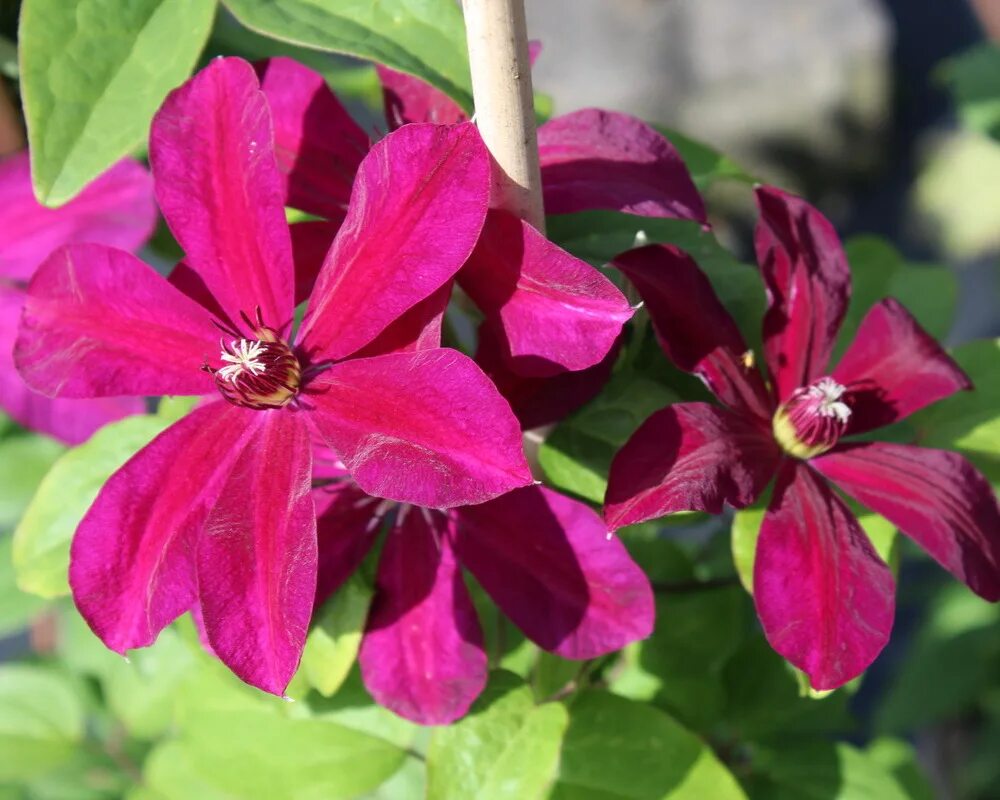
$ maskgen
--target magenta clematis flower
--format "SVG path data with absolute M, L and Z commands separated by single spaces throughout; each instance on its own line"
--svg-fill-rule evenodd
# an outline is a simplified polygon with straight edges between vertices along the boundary
M 474 361 L 451 349 L 412 350 L 433 319 L 438 298 L 478 241 L 488 203 L 489 155 L 472 125 L 410 125 L 377 143 L 359 164 L 342 226 L 317 275 L 295 274 L 269 105 L 251 65 L 239 59 L 217 59 L 168 97 L 151 125 L 150 156 L 159 206 L 187 257 L 167 281 L 126 252 L 88 244 L 66 248 L 51 256 L 32 280 L 15 354 L 21 373 L 34 388 L 64 397 L 131 395 L 216 395 L 148 444 L 108 481 L 82 522 L 72 544 L 70 580 L 76 604 L 96 634 L 115 652 L 150 644 L 165 625 L 187 610 L 200 610 L 212 649 L 243 681 L 281 694 L 298 665 L 315 597 L 317 566 L 316 514 L 311 489 L 313 439 L 318 437 L 334 449 L 357 485 L 372 495 L 434 508 L 483 502 L 531 482 L 515 417 Z M 297 287 L 314 286 L 300 330 L 291 337 Z
M 528 224 L 506 212 L 494 208 L 488 214 L 480 242 L 456 280 L 485 316 L 484 329 L 496 344 L 497 359 L 490 359 L 490 374 L 500 383 L 513 383 L 519 378 L 536 379 L 585 370 L 607 359 L 625 323 L 634 313 L 621 293 L 594 268 L 557 247 Z M 598 208 L 705 221 L 705 208 L 677 152 L 660 134 L 637 119 L 610 112 L 587 110 L 549 121 L 539 131 L 546 208 L 551 214 Z M 339 225 L 352 177 L 369 145 L 367 135 L 352 121 L 320 75 L 289 59 L 276 57 L 258 66 L 262 87 L 275 110 L 277 148 L 288 204 L 331 221 L 327 224 L 314 222 L 292 230 L 301 259 L 315 260 Z M 416 78 L 379 68 L 385 91 L 389 128 L 426 121 L 460 123 L 466 116 L 449 98 Z M 603 371 L 588 374 L 577 380 L 595 388 Z M 564 407 L 568 394 L 547 392 L 550 398 L 562 397 Z
M 388 530 L 377 570 L 376 592 L 359 655 L 362 678 L 376 700 L 396 713 L 420 724 L 446 724 L 464 715 L 487 682 L 487 661 L 480 624 L 461 573 L 467 569 L 508 617 L 538 646 L 570 659 L 589 659 L 611 652 L 651 633 L 654 615 L 653 596 L 648 580 L 618 540 L 609 538 L 601 518 L 587 506 L 541 486 L 524 487 L 482 504 L 439 510 L 382 501 L 363 492 L 329 455 L 316 459 L 319 559 L 318 603 L 323 601 L 361 564 L 385 521 Z
M 990 601 L 1000 600 L 1000 512 L 989 482 L 962 457 L 952 452 L 853 438 L 896 421 L 971 384 L 959 367 L 894 299 L 882 300 L 867 313 L 852 344 L 834 369 L 827 366 L 850 296 L 850 271 L 832 225 L 803 200 L 767 187 L 756 190 L 761 217 L 756 231 L 756 249 L 769 300 L 763 324 L 764 354 L 771 380 L 768 388 L 735 324 L 692 259 L 672 247 L 647 247 L 625 254 L 616 262 L 645 300 L 661 346 L 676 365 L 699 376 L 723 405 L 684 402 L 658 411 L 639 428 L 613 461 L 606 500 L 606 520 L 613 529 L 684 509 L 719 513 L 725 503 L 740 509 L 754 502 L 774 476 L 775 488 L 760 531 L 754 570 L 754 599 L 767 639 L 780 654 L 807 673 L 815 689 L 833 689 L 863 672 L 888 641 L 894 613 L 894 580 L 850 511 L 826 480 L 871 510 L 884 516 L 975 592 Z
M 16 371 L 13 360 L 14 343 L 25 296 L 24 286 L 40 263 L 56 248 L 69 243 L 92 242 L 134 250 L 141 246 L 152 233 L 156 218 L 151 176 L 139 163 L 125 159 L 90 183 L 76 199 L 55 210 L 38 205 L 32 191 L 28 152 L 21 152 L 0 161 L 0 407 L 22 426 L 57 438 L 69 444 L 79 444 L 104 424 L 144 410 L 142 398 L 107 398 L 76 402 L 48 398 L 28 388 Z

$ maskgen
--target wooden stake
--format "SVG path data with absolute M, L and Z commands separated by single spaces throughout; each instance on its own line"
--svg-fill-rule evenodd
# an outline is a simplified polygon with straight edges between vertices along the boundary
M 502 174 L 495 178 L 494 203 L 520 217 L 544 233 L 544 221 L 531 74 L 524 7 L 524 0 L 463 0 L 477 125 Z

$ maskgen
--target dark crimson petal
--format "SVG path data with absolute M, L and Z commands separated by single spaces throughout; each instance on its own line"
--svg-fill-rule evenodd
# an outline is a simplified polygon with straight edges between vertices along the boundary
M 443 92 L 418 78 L 377 64 L 376 70 L 382 86 L 384 107 L 386 119 L 390 132 L 408 123 L 421 122 L 448 124 L 466 121 L 468 117 L 459 105 Z
M 755 248 L 769 298 L 763 326 L 765 352 L 778 400 L 783 401 L 795 390 L 826 374 L 828 362 L 850 298 L 850 270 L 839 239 L 832 225 L 813 207 L 802 199 L 771 187 L 760 187 L 755 191 L 760 214 L 755 233 Z
M 782 455 L 767 429 L 754 420 L 743 418 L 725 409 L 703 403 L 684 403 L 670 406 L 655 413 L 645 421 L 616 455 L 611 466 L 605 504 L 605 519 L 612 530 L 687 509 L 720 514 L 725 503 L 739 509 L 752 504 L 773 477 Z
M 822 479 L 801 462 L 789 460 L 782 467 L 771 504 L 764 517 L 756 550 L 753 584 L 755 603 L 766 637 L 776 651 L 808 675 L 812 686 L 819 690 L 835 689 L 865 671 L 889 640 L 894 611 L 894 583 L 890 569 L 883 563 L 846 505 L 834 495 Z
M 116 653 L 151 644 L 162 629 L 196 602 L 195 550 L 200 533 L 227 480 L 231 469 L 263 420 L 261 413 L 217 401 L 196 409 L 162 433 L 111 476 L 82 521 L 72 542 L 69 578 L 76 606 L 98 637 Z
M 633 311 L 620 291 L 594 267 L 574 257 L 549 241 L 529 224 L 506 211 L 490 210 L 479 243 L 458 277 L 459 283 L 485 315 L 487 320 L 504 338 L 512 369 L 522 375 L 538 377 L 584 369 L 598 363 L 607 355 Z
M 468 123 L 452 126 L 410 124 L 384 138 L 372 148 L 359 169 L 349 211 L 320 272 L 299 339 L 314 360 L 340 359 L 358 351 L 407 310 L 446 284 L 469 258 L 483 226 L 489 199 L 490 156 L 474 126 Z
M 660 133 L 637 118 L 620 113 L 596 109 L 585 109 L 552 119 L 539 127 L 538 136 L 545 209 L 550 215 L 595 209 L 608 209 L 655 217 L 669 217 L 707 222 L 704 204 L 678 152 Z
M 371 143 L 370 138 L 353 120 L 330 89 L 322 75 L 289 58 L 275 57 L 255 64 L 262 89 L 267 98 L 274 124 L 274 150 L 285 185 L 286 205 L 329 219 L 341 219 L 347 207 L 355 174 Z
M 889 520 L 924 549 L 947 570 L 978 594 L 991 601 L 1000 600 L 1000 511 L 990 483 L 963 456 L 947 451 L 877 442 L 858 444 L 845 444 L 810 463 L 857 501 Z
M 667 355 L 680 369 L 696 374 L 720 400 L 735 411 L 770 421 L 773 407 L 758 369 L 752 363 L 746 343 L 735 322 L 719 300 L 708 278 L 687 254 L 672 246 L 654 245 L 633 250 L 621 255 L 613 262 L 635 286 L 644 302 L 660 344 Z
M 99 398 L 90 400 L 68 399 L 51 399 L 30 389 L 16 371 L 13 358 L 13 350 L 25 295 L 23 291 L 6 286 L 0 281 L 0 408 L 23 427 L 52 436 L 74 446 L 84 441 L 99 428 L 108 423 L 145 410 L 145 401 L 140 397 Z
M 47 395 L 65 397 L 97 397 L 121 395 L 199 395 L 213 392 L 212 377 L 200 369 L 209 357 L 219 355 L 219 333 L 207 311 L 130 253 L 97 245 L 80 244 L 60 249 L 41 265 L 30 283 L 15 351 L 16 367 L 29 385 Z
M 317 513 L 318 569 L 316 600 L 317 607 L 327 599 L 358 569 L 375 541 L 381 518 L 378 514 L 382 500 L 366 495 L 349 478 L 315 489 L 313 495 Z
M 877 303 L 865 316 L 851 345 L 831 376 L 848 389 L 847 398 L 852 412 L 845 435 L 861 433 L 898 421 L 918 410 L 963 389 L 973 388 L 970 379 L 932 337 L 924 331 L 910 314 L 897 300 L 889 298 Z
M 216 655 L 242 680 L 262 690 L 281 695 L 299 664 L 313 607 L 317 576 L 317 544 L 316 515 L 311 495 L 311 443 L 308 429 L 300 413 L 282 409 L 260 412 L 262 420 L 232 468 L 221 493 L 206 522 L 197 547 L 197 570 L 200 606 L 208 639 Z
M 456 351 L 442 348 L 411 353 L 400 353 L 347 361 L 333 365 L 307 386 L 304 400 L 313 406 L 311 417 L 321 436 L 340 456 L 354 480 L 368 494 L 430 507 L 445 507 L 482 502 L 533 481 L 523 452 L 520 428 L 506 401 L 472 360 Z
M 487 682 L 487 662 L 480 625 L 447 537 L 447 519 L 443 513 L 405 506 L 398 511 L 402 520 L 390 531 L 380 559 L 375 597 L 359 656 L 364 683 L 377 702 L 405 718 L 426 725 L 447 724 L 464 715 Z
M 452 291 L 452 282 L 449 281 L 431 295 L 413 306 L 385 328 L 374 340 L 356 353 L 355 357 L 360 358 L 393 353 L 408 352 L 440 348 L 441 344 L 443 319 Z
M 343 215 L 334 222 L 320 221 L 308 221 L 292 224 L 290 228 L 295 268 L 295 300 L 296 306 L 308 300 L 312 292 L 321 269 L 338 231 Z
M 470 570 L 501 609 L 538 645 L 569 659 L 596 658 L 651 634 L 654 620 L 653 594 L 648 580 L 618 539 L 608 536 L 606 527 L 588 506 L 542 487 L 532 486 L 514 491 L 488 503 L 455 509 L 455 549 L 461 564 Z
M 152 233 L 156 218 L 152 177 L 142 165 L 130 159 L 120 161 L 93 181 L 72 201 L 56 209 L 41 206 L 35 199 L 32 188 L 28 152 L 22 152 L 0 161 L 0 278 L 28 280 L 35 269 L 51 252 L 63 245 L 86 242 L 105 245 L 132 251 L 142 245 Z
M 490 326 L 484 323 L 479 326 L 478 344 L 475 359 L 511 406 L 523 429 L 527 430 L 559 421 L 578 409 L 597 396 L 609 379 L 621 348 L 621 336 L 601 362 L 587 369 L 571 372 L 564 372 L 548 377 L 523 377 L 512 370 L 503 352 L 503 346 Z
M 290 238 L 285 218 L 283 181 L 274 156 L 274 136 L 269 107 L 250 64 L 238 58 L 216 59 L 167 97 L 151 124 L 149 153 L 159 205 L 191 268 L 197 272 L 232 320 L 238 320 L 241 310 L 252 317 L 258 305 L 268 326 L 287 331 L 294 308 L 294 278 Z

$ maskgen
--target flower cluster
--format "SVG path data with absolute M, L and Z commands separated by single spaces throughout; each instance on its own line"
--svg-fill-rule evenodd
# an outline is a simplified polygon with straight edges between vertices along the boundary
M 376 587 L 359 657 L 363 680 L 376 700 L 403 716 L 428 725 L 463 716 L 487 680 L 484 639 L 463 569 L 534 644 L 570 659 L 592 659 L 650 635 L 654 608 L 650 583 L 611 531 L 681 510 L 719 511 L 752 505 L 774 484 L 756 549 L 753 595 L 770 644 L 822 689 L 835 688 L 863 671 L 886 643 L 892 623 L 894 581 L 843 499 L 829 485 L 890 520 L 981 596 L 1000 600 L 1000 511 L 988 481 L 955 453 L 871 441 L 867 434 L 971 384 L 961 370 L 898 302 L 876 303 L 836 368 L 828 366 L 850 297 L 850 270 L 831 224 L 803 200 L 771 188 L 758 188 L 757 255 L 769 302 L 763 322 L 764 373 L 700 267 L 678 248 L 658 244 L 625 252 L 613 263 L 639 291 L 662 349 L 677 366 L 700 377 L 721 403 L 683 402 L 654 413 L 620 450 L 611 468 L 603 521 L 591 508 L 534 482 L 523 448 L 522 429 L 558 420 L 596 394 L 610 373 L 634 310 L 612 281 L 512 214 L 491 206 L 492 160 L 474 125 L 449 98 L 415 78 L 380 67 L 389 133 L 373 144 L 316 73 L 284 57 L 257 64 L 219 58 L 169 95 L 153 121 L 148 149 L 153 181 L 136 163 L 119 164 L 63 210 L 45 212 L 34 204 L 23 157 L 0 167 L 0 362 L 4 407 L 20 422 L 77 442 L 108 420 L 142 410 L 145 396 L 197 396 L 196 408 L 143 448 L 108 480 L 79 526 L 71 548 L 70 584 L 79 611 L 106 645 L 117 653 L 148 645 L 180 614 L 193 613 L 207 647 L 242 680 L 282 695 L 299 665 L 309 626 L 318 608 L 376 551 Z M 654 129 L 626 115 L 588 109 L 550 120 L 538 132 L 547 213 L 602 209 L 707 223 L 704 205 L 676 150 Z M 456 284 L 483 314 L 475 360 L 442 344 L 442 318 Z M 130 253 L 146 239 L 155 216 L 150 191 L 185 256 L 166 278 Z M 288 224 L 286 206 L 319 218 Z

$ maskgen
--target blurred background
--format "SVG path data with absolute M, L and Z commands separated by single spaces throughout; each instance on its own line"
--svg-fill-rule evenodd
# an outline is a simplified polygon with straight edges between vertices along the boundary
M 754 177 L 803 193 L 829 215 L 845 237 L 875 233 L 891 241 L 908 263 L 944 266 L 958 279 L 958 311 L 947 341 L 951 346 L 1000 333 L 1000 51 L 989 42 L 1000 39 L 1000 0 L 581 0 L 527 0 L 530 36 L 544 45 L 534 71 L 536 91 L 548 97 L 556 114 L 594 105 L 630 112 L 714 146 Z M 898 616 L 893 641 L 849 702 L 857 722 L 846 737 L 860 746 L 889 734 L 912 743 L 933 786 L 932 796 L 950 800 L 1000 799 L 1000 615 L 924 560 L 908 559 L 901 576 Z M 9 560 L 9 537 L 0 537 L 0 660 L 51 649 L 51 627 L 45 616 L 28 631 L 22 625 L 42 603 L 16 592 Z M 0 106 L 0 154 L 20 148 L 15 46 L 18 2 L 0 0 L 0 66 L 6 111 Z M 708 202 L 719 238 L 747 261 L 753 220 L 745 185 L 722 182 L 707 187 Z M 374 127 L 378 103 L 367 69 L 316 55 L 338 78 L 338 91 L 352 99 L 351 110 Z M 245 32 L 222 13 L 204 57 L 233 52 L 262 57 L 275 47 Z M 0 489 L 38 480 L 9 438 L 0 455 Z M 0 499 L 0 531 L 13 527 L 24 504 L 9 490 Z

